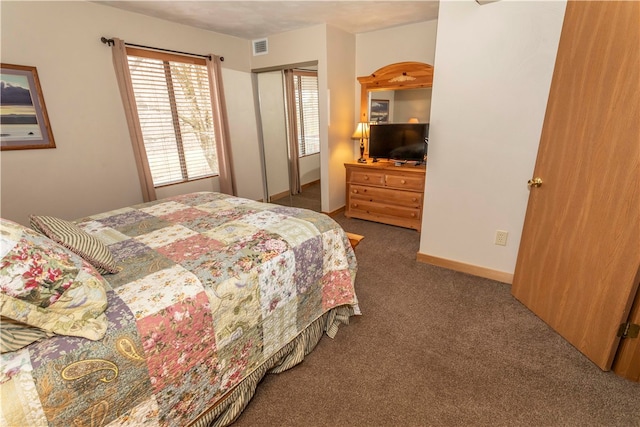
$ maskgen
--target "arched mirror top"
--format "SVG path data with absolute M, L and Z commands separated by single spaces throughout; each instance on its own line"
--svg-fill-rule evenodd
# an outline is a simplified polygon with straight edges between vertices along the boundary
M 427 88 L 432 87 L 433 79 L 433 66 L 422 62 L 399 62 L 382 67 L 370 75 L 357 78 L 361 85 L 361 121 L 366 122 L 368 111 L 368 92 L 375 90 L 393 90 L 404 89 Z

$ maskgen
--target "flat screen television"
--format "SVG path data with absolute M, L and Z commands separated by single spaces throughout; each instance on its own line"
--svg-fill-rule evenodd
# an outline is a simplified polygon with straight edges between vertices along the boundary
M 374 124 L 370 125 L 369 143 L 369 157 L 377 161 L 377 159 L 386 159 L 400 161 L 413 161 L 422 162 L 427 154 L 429 123 L 392 123 L 390 124 Z

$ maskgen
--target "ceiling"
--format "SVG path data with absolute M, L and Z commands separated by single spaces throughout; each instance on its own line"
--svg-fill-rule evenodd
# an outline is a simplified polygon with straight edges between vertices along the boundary
M 327 24 L 353 34 L 378 30 L 413 23 L 437 19 L 439 0 L 413 1 L 269 1 L 191 1 L 145 0 L 143 1 L 94 1 L 97 3 L 170 21 L 250 40 L 319 24 Z

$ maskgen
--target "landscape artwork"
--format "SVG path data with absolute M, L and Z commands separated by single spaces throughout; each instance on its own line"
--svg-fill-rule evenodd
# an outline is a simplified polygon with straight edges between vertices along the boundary
M 1 64 L 0 77 L 0 149 L 5 150 L 48 148 L 55 148 L 55 144 L 48 119 L 37 74 L 35 67 L 6 64 Z
M 371 105 L 370 118 L 373 123 L 389 123 L 389 100 L 371 99 Z

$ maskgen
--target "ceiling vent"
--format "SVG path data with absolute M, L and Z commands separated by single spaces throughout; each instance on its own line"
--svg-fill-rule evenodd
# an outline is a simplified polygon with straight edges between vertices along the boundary
M 254 56 L 267 54 L 268 52 L 268 42 L 266 38 L 262 38 L 264 39 L 257 39 L 252 41 L 253 50 L 253 54 Z

